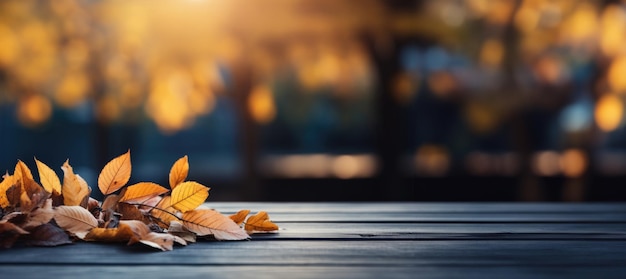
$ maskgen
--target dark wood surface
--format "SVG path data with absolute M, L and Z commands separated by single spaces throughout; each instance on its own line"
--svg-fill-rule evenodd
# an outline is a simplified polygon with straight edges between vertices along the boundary
M 224 213 L 232 213 L 240 209 L 265 210 L 282 229 L 276 233 L 252 235 L 252 240 L 230 242 L 204 241 L 184 247 L 180 246 L 169 252 L 158 252 L 145 247 L 82 242 L 58 247 L 20 247 L 0 251 L 0 278 L 270 278 L 626 278 L 626 204 L 482 203 L 209 203 L 208 205 Z

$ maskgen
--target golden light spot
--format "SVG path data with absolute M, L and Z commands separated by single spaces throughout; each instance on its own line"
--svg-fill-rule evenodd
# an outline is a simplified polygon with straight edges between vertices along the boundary
M 17 108 L 18 119 L 22 125 L 31 127 L 36 126 L 42 124 L 47 121 L 50 117 L 52 113 L 52 105 L 50 101 L 46 98 L 41 95 L 37 94 L 33 94 L 20 101 Z
M 595 112 L 595 119 L 598 126 L 602 131 L 609 132 L 615 130 L 620 124 L 622 120 L 623 116 L 623 104 L 621 100 L 613 94 L 606 94 L 598 100 L 596 105 Z
M 481 49 L 480 56 L 480 60 L 483 65 L 490 67 L 498 67 L 501 63 L 504 56 L 505 51 L 502 42 L 498 40 L 492 39 L 488 39 L 483 45 Z
M 262 124 L 266 124 L 272 121 L 276 114 L 276 109 L 275 107 L 271 89 L 266 85 L 259 85 L 254 87 L 248 98 L 248 108 L 251 115 L 254 120 L 258 123 Z
M 599 41 L 600 47 L 603 53 L 609 56 L 612 56 L 623 50 L 623 46 L 626 41 L 626 14 L 620 6 L 616 5 L 610 5 L 606 7 L 601 16 L 600 43 Z
M 608 83 L 612 90 L 617 91 L 626 91 L 626 55 L 622 55 L 614 60 L 611 64 L 608 70 L 607 77 Z
M 450 157 L 445 147 L 440 146 L 436 145 L 422 145 L 417 151 L 415 157 L 415 164 L 417 173 L 424 175 L 431 176 L 441 176 L 445 174 L 448 170 L 450 165 Z
M 392 92 L 395 99 L 398 103 L 403 104 L 407 104 L 411 102 L 417 93 L 419 85 L 419 81 L 409 73 L 403 72 L 398 74 L 393 78 L 392 85 Z
M 578 177 L 582 175 L 586 169 L 588 164 L 588 160 L 586 155 L 582 150 L 574 149 L 570 149 L 565 151 L 562 155 L 560 159 L 560 165 L 563 172 L 565 176 L 572 177 Z
M 0 24 L 0 66 L 4 66 L 12 64 L 18 56 L 19 52 L 19 42 L 16 37 L 13 31 L 9 27 L 4 25 L 5 24 Z
M 540 16 L 537 10 L 526 7 L 519 9 L 516 15 L 514 20 L 516 27 L 525 33 L 529 33 L 533 31 L 537 26 L 540 20 Z
M 544 151 L 538 153 L 534 155 L 532 162 L 532 167 L 535 172 L 539 175 L 546 176 L 552 176 L 557 175 L 560 171 L 560 157 L 558 153 L 553 151 Z
M 79 72 L 66 74 L 61 80 L 57 86 L 57 89 L 55 93 L 55 101 L 61 106 L 65 108 L 70 108 L 75 106 L 79 104 L 85 100 L 88 95 L 88 91 L 90 86 L 87 76 Z
M 566 38 L 572 40 L 576 42 L 591 38 L 595 35 L 598 29 L 597 26 L 597 18 L 595 8 L 589 4 L 583 4 L 580 5 L 568 19 L 565 23 L 564 31 Z
M 559 83 L 562 79 L 564 68 L 561 61 L 557 58 L 552 56 L 544 56 L 538 60 L 536 64 L 534 69 L 537 76 L 541 81 L 551 84 L 555 84 Z
M 332 170 L 335 175 L 336 176 L 341 179 L 347 179 L 354 178 L 359 172 L 359 161 L 354 157 L 350 155 L 343 155 L 334 159 L 332 163 Z

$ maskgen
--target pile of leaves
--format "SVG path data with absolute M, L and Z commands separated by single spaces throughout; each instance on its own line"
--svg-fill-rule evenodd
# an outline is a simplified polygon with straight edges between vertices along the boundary
M 13 174 L 6 173 L 0 185 L 0 248 L 10 248 L 17 242 L 35 246 L 55 246 L 71 243 L 76 240 L 90 241 L 140 243 L 165 251 L 173 249 L 174 243 L 185 245 L 190 242 L 196 242 L 198 237 L 220 240 L 242 240 L 249 239 L 249 234 L 256 232 L 265 232 L 278 230 L 278 226 L 271 222 L 267 213 L 262 211 L 248 217 L 250 210 L 242 210 L 231 216 L 226 216 L 203 205 L 209 194 L 209 188 L 195 181 L 186 181 L 189 170 L 188 156 L 178 159 L 171 168 L 169 175 L 169 189 L 152 182 L 140 182 L 126 187 L 131 175 L 130 151 L 108 162 L 100 173 L 98 179 L 98 187 L 104 197 L 102 202 L 90 197 L 92 191 L 86 181 L 74 172 L 68 160 L 61 167 L 64 174 L 62 184 L 56 173 L 49 167 L 35 158 L 40 183 L 36 182 L 31 171 L 24 162 L 18 161 Z

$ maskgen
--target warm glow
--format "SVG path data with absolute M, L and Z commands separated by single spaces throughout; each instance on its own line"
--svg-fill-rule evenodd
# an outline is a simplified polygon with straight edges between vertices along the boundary
M 626 14 L 620 5 L 608 5 L 605 9 L 601 16 L 600 42 L 601 50 L 607 55 L 612 56 L 624 51 L 624 45 L 626 41 Z
M 498 40 L 492 39 L 488 39 L 483 45 L 480 54 L 480 60 L 483 65 L 490 67 L 497 67 L 501 64 L 505 51 L 502 42 Z
M 613 61 L 608 69 L 607 78 L 609 84 L 614 91 L 626 93 L 626 54 L 621 56 L 620 56 Z
M 553 151 L 544 151 L 538 153 L 533 157 L 532 164 L 533 170 L 538 174 L 544 176 L 552 176 L 557 175 L 561 171 L 560 166 L 560 157 L 558 153 Z
M 18 118 L 21 123 L 26 126 L 35 126 L 39 125 L 43 123 L 49 119 L 52 113 L 52 105 L 48 99 L 40 95 L 32 95 L 25 98 L 19 102 L 18 107 Z
M 352 156 L 348 155 L 342 155 L 333 160 L 332 165 L 332 169 L 334 174 L 339 178 L 343 179 L 347 179 L 355 177 L 358 173 L 359 169 L 359 161 Z
M 574 42 L 579 42 L 588 39 L 592 38 L 597 32 L 597 13 L 593 6 L 589 4 L 584 3 L 580 5 L 575 11 L 568 19 L 565 23 L 565 30 L 564 30 L 566 38 Z
M 65 108 L 69 108 L 74 107 L 83 102 L 87 97 L 89 92 L 90 84 L 88 78 L 84 73 L 78 72 L 73 72 L 65 75 L 62 79 L 57 88 L 55 97 L 55 101 L 61 106 Z
M 602 131 L 609 132 L 615 130 L 620 124 L 622 120 L 623 116 L 623 104 L 621 100 L 613 94 L 606 94 L 598 100 L 596 105 L 595 112 L 595 119 L 598 126 Z
M 113 94 L 109 94 L 97 102 L 96 109 L 96 116 L 99 121 L 106 123 L 110 123 L 115 121 L 119 119 L 121 115 L 120 105 Z
M 420 174 L 430 176 L 441 176 L 445 174 L 448 170 L 450 166 L 450 157 L 447 150 L 444 147 L 436 145 L 422 145 L 417 151 L 415 157 L 415 161 L 417 172 Z
M 562 155 L 560 159 L 560 165 L 564 174 L 569 177 L 578 177 L 582 175 L 585 171 L 588 164 L 588 160 L 586 154 L 582 150 L 574 149 L 570 149 L 565 151 Z
M 319 154 L 297 154 L 299 155 L 275 156 L 271 156 L 262 160 L 260 167 L 266 174 L 292 178 L 322 178 L 335 177 L 343 179 L 360 178 L 369 177 L 373 176 L 377 169 L 377 163 L 373 156 L 369 154 L 339 155 Z
M 271 89 L 266 85 L 260 85 L 253 88 L 253 89 L 248 98 L 248 108 L 253 119 L 258 123 L 262 124 L 266 124 L 272 121 L 276 114 L 276 110 Z
M 14 32 L 9 27 L 4 25 L 0 23 L 0 67 L 12 64 L 16 59 L 18 55 L 19 51 L 19 43 Z
M 410 103 L 418 92 L 419 82 L 411 73 L 405 72 L 396 74 L 392 82 L 392 92 L 396 101 L 401 104 L 406 104 Z

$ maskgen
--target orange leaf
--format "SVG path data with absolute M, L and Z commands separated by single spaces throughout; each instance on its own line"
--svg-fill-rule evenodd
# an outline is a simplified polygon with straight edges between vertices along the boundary
M 202 185 L 196 182 L 188 181 L 180 184 L 174 189 L 172 190 L 171 197 L 171 206 L 180 211 L 184 213 L 184 212 L 195 209 L 204 202 L 209 195 L 209 188 Z
M 59 226 L 70 233 L 74 234 L 80 238 L 84 238 L 89 231 L 98 226 L 98 222 L 96 218 L 86 209 L 82 207 L 78 206 L 60 206 L 55 208 L 54 213 L 54 219 Z
M 7 190 L 16 183 L 14 176 L 6 174 L 3 178 L 2 182 L 0 182 L 0 208 L 5 208 L 11 205 L 11 203 L 9 199 L 9 195 L 7 194 Z
M 219 240 L 241 240 L 249 238 L 248 234 L 238 225 L 229 218 L 216 211 L 208 209 L 202 209 L 198 210 L 192 210 L 183 214 L 183 225 L 189 230 L 200 236 L 205 235 L 212 235 Z
M 188 156 L 185 155 L 185 156 L 177 160 L 172 166 L 169 174 L 169 178 L 170 188 L 173 189 L 185 180 L 187 177 L 189 169 Z
M 234 214 L 229 216 L 233 221 L 239 225 L 241 225 L 250 212 L 250 210 L 244 209 L 246 210 L 241 210 Z
M 63 194 L 64 204 L 68 206 L 81 205 L 88 197 L 90 193 L 90 189 L 86 182 L 78 175 L 73 172 L 73 169 L 69 163 L 69 160 L 66 160 L 62 167 L 64 174 L 62 193 Z
M 90 230 L 84 238 L 84 240 L 89 241 L 112 242 L 129 242 L 134 236 L 133 232 L 128 225 L 121 224 L 116 228 L 94 228 Z
M 40 182 L 46 191 L 55 195 L 59 195 L 61 192 L 61 185 L 60 180 L 57 175 L 52 169 L 42 162 L 35 158 L 36 163 L 38 170 Z
M 161 200 L 155 207 L 155 208 L 150 211 L 151 216 L 159 220 L 158 224 L 163 228 L 168 228 L 171 221 L 179 220 L 176 216 L 176 211 L 171 205 L 171 196 L 164 196 Z
M 20 179 L 23 177 L 29 178 L 34 180 L 32 173 L 28 167 L 23 161 L 19 160 L 18 159 L 18 163 L 17 163 L 15 168 L 14 175 Z
M 255 215 L 250 216 L 246 222 L 245 226 L 245 230 L 249 232 L 256 231 L 274 231 L 280 228 L 275 224 L 270 221 L 267 212 L 263 211 L 260 211 Z
M 135 203 L 142 203 L 149 199 L 154 197 L 165 193 L 169 191 L 169 190 L 155 183 L 147 182 L 142 182 L 129 186 L 128 186 L 125 193 L 120 200 L 120 202 Z
M 130 149 L 124 154 L 119 156 L 107 163 L 101 172 L 98 178 L 98 186 L 103 195 L 107 195 L 112 193 L 118 190 L 122 187 L 130 180 L 131 170 Z

